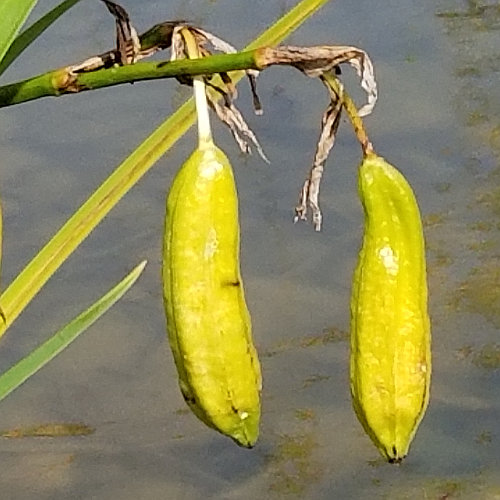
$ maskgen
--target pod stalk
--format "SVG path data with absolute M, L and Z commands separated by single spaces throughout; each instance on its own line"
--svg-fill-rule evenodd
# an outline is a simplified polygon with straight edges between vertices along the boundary
M 198 135 L 198 145 L 200 150 L 213 145 L 213 141 L 210 123 L 209 113 L 206 95 L 206 88 L 203 76 L 195 76 L 193 79 L 193 85 L 195 102 L 197 115 Z M 182 31 L 182 35 L 186 44 L 189 59 L 194 59 L 199 58 L 199 51 L 193 34 L 186 27 Z
M 321 76 L 329 86 L 340 96 L 342 96 L 342 103 L 352 125 L 357 138 L 361 146 L 364 157 L 375 152 L 374 151 L 373 146 L 368 136 L 362 119 L 358 112 L 356 105 L 348 93 L 340 87 L 339 83 L 336 77 L 330 73 L 326 72 Z

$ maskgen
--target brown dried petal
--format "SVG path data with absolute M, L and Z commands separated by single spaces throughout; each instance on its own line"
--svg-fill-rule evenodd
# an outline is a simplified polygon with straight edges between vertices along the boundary
M 118 4 L 109 0 L 102 0 L 105 4 L 109 11 L 115 18 L 117 38 L 117 50 L 120 56 L 120 64 L 133 64 L 136 60 L 136 55 L 140 49 L 140 43 L 139 38 L 135 29 L 131 24 L 129 16 L 126 10 Z M 128 51 L 130 41 L 132 46 L 132 54 L 129 58 Z
M 259 115 L 263 115 L 263 109 L 257 91 L 257 78 L 260 73 L 256 70 L 247 70 L 246 73 L 248 80 L 249 78 L 250 87 L 252 95 L 254 110 L 255 114 Z
M 212 46 L 216 50 L 225 53 L 236 53 L 237 49 L 229 43 L 213 34 L 200 28 L 197 27 L 192 30 L 202 35 Z M 249 80 L 253 101 L 254 109 L 256 114 L 261 115 L 263 112 L 261 103 L 257 93 L 256 83 L 256 79 L 259 74 L 258 70 L 250 70 L 245 71 L 246 74 Z M 236 88 L 234 87 L 233 97 L 236 98 Z
M 236 97 L 236 88 L 228 73 L 224 72 L 219 74 L 224 85 L 224 88 L 211 83 L 211 77 L 205 77 L 205 84 L 215 90 L 222 97 L 223 102 L 219 104 L 218 99 L 207 93 L 208 102 L 221 121 L 229 127 L 241 151 L 245 153 L 251 153 L 251 144 L 255 147 L 264 161 L 269 162 L 257 138 L 244 119 L 240 112 L 232 102 Z M 201 57 L 210 53 L 202 46 L 207 40 L 216 50 L 233 53 L 237 50 L 226 42 L 206 31 L 196 28 L 189 27 L 190 31 L 195 35 Z M 173 29 L 172 37 L 171 60 L 186 58 L 186 49 L 184 40 L 181 31 L 185 26 L 178 26 Z M 257 73 L 253 70 L 249 75 L 256 111 L 261 110 L 260 102 L 255 92 L 255 77 Z M 177 78 L 181 83 L 192 84 L 192 77 Z
M 239 111 L 232 102 L 223 101 L 223 103 L 211 98 L 208 94 L 209 103 L 216 113 L 219 118 L 229 127 L 242 152 L 247 154 L 251 154 L 251 149 L 250 144 L 253 144 L 260 156 L 266 163 L 270 163 L 254 133 L 250 128 Z
M 295 220 L 307 220 L 307 207 L 311 207 L 313 224 L 316 231 L 321 230 L 322 219 L 322 215 L 319 203 L 319 196 L 320 184 L 322 177 L 326 160 L 335 142 L 336 134 L 340 121 L 343 103 L 342 96 L 337 94 L 331 88 L 327 86 L 330 92 L 331 100 L 329 105 L 323 115 L 322 120 L 322 128 L 316 150 L 314 161 L 300 194 L 299 203 L 295 210 L 296 213 Z M 339 85 L 342 91 L 342 87 L 339 81 Z
M 132 59 L 135 52 L 135 61 L 149 57 L 159 51 L 167 49 L 171 46 L 172 34 L 175 26 L 187 24 L 183 21 L 169 21 L 157 24 L 141 35 L 139 41 L 150 38 L 152 33 L 161 34 L 161 37 L 157 43 L 153 45 L 148 43 L 145 47 L 141 46 L 138 53 L 134 47 L 134 43 L 131 39 L 127 44 L 126 50 L 127 52 L 127 60 Z M 90 57 L 82 62 L 68 67 L 68 72 L 72 74 L 83 72 L 89 72 L 104 68 L 109 68 L 120 63 L 121 54 L 116 50 L 112 50 Z
M 220 52 L 227 53 L 236 53 L 237 49 L 233 46 L 224 40 L 211 33 L 200 28 L 197 27 L 192 30 L 202 36 L 204 40 L 208 41 L 212 46 L 216 50 Z
M 171 51 L 170 60 L 173 61 L 186 58 L 185 49 L 185 44 L 184 39 L 181 34 L 181 31 L 186 27 L 182 25 L 174 27 L 172 34 Z
M 367 54 L 363 52 L 364 53 L 357 58 L 349 59 L 349 64 L 355 68 L 359 77 L 361 78 L 361 86 L 367 94 L 367 103 L 358 110 L 358 114 L 362 117 L 368 115 L 372 112 L 378 97 L 378 93 L 376 81 L 374 75 L 374 69 L 371 61 Z
M 293 66 L 311 77 L 319 77 L 324 73 L 333 70 L 340 64 L 348 63 L 354 67 L 361 79 L 361 85 L 368 96 L 368 102 L 360 109 L 360 113 L 363 117 L 370 113 L 375 105 L 378 95 L 373 65 L 367 53 L 361 49 L 351 46 L 324 46 L 306 47 L 283 46 L 274 48 L 267 48 L 262 51 L 260 63 L 263 67 L 275 64 Z

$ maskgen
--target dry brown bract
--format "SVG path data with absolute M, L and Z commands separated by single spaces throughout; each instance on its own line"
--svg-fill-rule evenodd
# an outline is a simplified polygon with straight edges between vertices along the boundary
M 236 88 L 229 74 L 222 71 L 219 75 L 221 80 L 220 84 L 214 84 L 212 75 L 204 76 L 205 84 L 216 92 L 207 92 L 207 99 L 210 106 L 216 113 L 220 120 L 229 127 L 241 151 L 247 154 L 251 153 L 251 145 L 254 146 L 264 161 L 269 162 L 256 136 L 246 122 L 243 116 L 234 103 L 237 96 Z M 194 37 L 197 45 L 199 56 L 204 57 L 211 55 L 215 51 L 226 53 L 236 53 L 237 51 L 232 45 L 213 34 L 199 28 L 184 24 L 175 27 L 172 36 L 171 61 L 187 58 L 188 54 L 182 34 L 182 29 L 188 29 Z M 258 71 L 249 69 L 245 71 L 250 80 L 256 114 L 262 114 L 262 108 L 256 90 L 256 79 Z M 184 84 L 192 85 L 192 78 L 188 76 L 177 79 Z
M 328 90 L 330 101 L 322 117 L 321 128 L 313 161 L 301 191 L 299 202 L 295 210 L 295 220 L 306 220 L 310 208 L 315 229 L 320 231 L 322 220 L 319 199 L 320 184 L 328 156 L 334 145 L 342 111 L 346 106 L 347 96 L 339 79 L 340 65 L 348 63 L 355 69 L 360 79 L 361 86 L 367 95 L 367 102 L 358 110 L 349 111 L 361 117 L 371 113 L 378 98 L 377 87 L 372 63 L 366 52 L 353 46 L 319 46 L 311 47 L 279 46 L 274 48 L 264 47 L 254 52 L 254 69 L 245 70 L 250 82 L 256 115 L 263 112 L 256 90 L 256 81 L 259 71 L 273 65 L 288 65 L 296 68 L 309 77 L 320 78 Z M 188 29 L 195 39 L 199 57 L 206 57 L 214 52 L 233 53 L 238 52 L 232 45 L 213 34 L 183 21 L 168 21 L 155 26 L 139 37 L 130 22 L 129 16 L 121 6 L 108 0 L 102 0 L 115 18 L 117 35 L 117 48 L 73 66 L 66 68 L 68 78 L 78 73 L 91 71 L 115 65 L 131 64 L 160 50 L 171 49 L 171 61 L 189 57 L 181 30 Z M 208 102 L 217 115 L 230 129 L 241 151 L 249 154 L 253 145 L 264 160 L 269 162 L 257 138 L 234 103 L 237 96 L 236 88 L 230 74 L 221 71 L 219 81 L 215 80 L 213 75 L 206 75 L 204 79 L 208 89 L 207 94 Z M 176 78 L 183 84 L 192 85 L 192 77 L 188 75 Z M 150 43 L 153 34 L 155 42 Z M 363 150 L 368 145 L 362 143 Z

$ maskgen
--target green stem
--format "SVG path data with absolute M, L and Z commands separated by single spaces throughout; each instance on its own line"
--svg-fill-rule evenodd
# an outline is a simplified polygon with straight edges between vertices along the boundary
M 170 62 L 140 62 L 135 64 L 70 75 L 65 68 L 49 72 L 23 81 L 0 87 L 0 107 L 5 107 L 44 97 L 57 96 L 140 81 L 183 76 L 192 76 L 248 69 L 262 69 L 259 65 L 258 50 L 229 54 L 220 54 L 194 60 L 181 60 Z

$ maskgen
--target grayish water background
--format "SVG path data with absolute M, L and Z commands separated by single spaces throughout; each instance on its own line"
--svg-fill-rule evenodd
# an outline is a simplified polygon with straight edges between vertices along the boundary
M 273 69 L 261 75 L 260 86 L 265 116 L 252 117 L 247 90 L 242 85 L 240 102 L 273 164 L 266 166 L 257 157 L 241 158 L 226 129 L 215 126 L 217 142 L 232 158 L 240 191 L 243 275 L 265 379 L 262 433 L 258 446 L 251 451 L 240 449 L 185 412 L 166 338 L 160 284 L 160 253 L 165 194 L 174 172 L 193 148 L 194 133 L 189 134 L 139 183 L 61 269 L 1 341 L 0 366 L 4 370 L 93 301 L 138 262 L 146 257 L 150 264 L 138 284 L 102 320 L 35 377 L 1 403 L 0 428 L 6 429 L 43 423 L 81 421 L 97 429 L 90 437 L 0 439 L 2 498 L 189 499 L 208 498 L 241 499 L 276 497 L 328 498 L 500 498 L 498 333 L 500 328 L 498 162 L 500 155 L 499 24 L 498 3 L 490 1 L 491 10 L 471 9 L 481 3 L 454 0 L 422 1 L 351 2 L 336 0 L 325 7 L 286 42 L 301 45 L 332 43 L 359 45 L 373 58 L 380 90 L 379 104 L 366 122 L 378 152 L 400 168 L 414 187 L 426 223 L 433 336 L 434 372 L 430 407 L 403 466 L 385 465 L 356 420 L 350 404 L 347 367 L 350 281 L 363 227 L 356 189 L 356 168 L 360 153 L 348 126 L 343 125 L 321 189 L 325 229 L 318 235 L 307 224 L 293 225 L 292 218 L 298 192 L 311 159 L 326 98 L 321 85 L 289 69 Z M 0 110 L 1 181 L 5 223 L 2 283 L 7 283 L 112 170 L 186 95 L 171 81 L 138 84 L 56 99 L 48 99 Z M 242 46 L 294 4 L 290 1 L 123 2 L 140 31 L 166 19 L 187 18 Z M 15 80 L 107 50 L 113 43 L 112 20 L 99 2 L 84 0 L 63 17 L 4 75 L 3 82 Z M 34 18 L 58 2 L 41 1 Z M 339 341 L 318 342 L 330 330 Z M 352 90 L 357 82 L 346 68 L 346 81 Z

